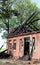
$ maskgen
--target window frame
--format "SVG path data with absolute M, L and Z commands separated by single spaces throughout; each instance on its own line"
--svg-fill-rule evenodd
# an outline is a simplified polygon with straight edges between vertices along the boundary
M 11 44 L 12 40 L 9 40 L 9 49 L 12 49 L 12 42 Z
M 16 40 L 13 40 L 13 50 L 16 51 Z M 15 45 L 14 46 L 14 44 L 15 44 Z
M 34 49 L 32 50 L 35 50 L 35 37 L 32 37 L 33 45 L 34 43 L 33 47 Z

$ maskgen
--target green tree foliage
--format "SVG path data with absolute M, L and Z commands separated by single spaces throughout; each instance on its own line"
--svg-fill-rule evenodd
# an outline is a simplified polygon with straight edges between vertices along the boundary
M 31 3 L 31 1 L 29 0 L 18 0 L 20 1 L 16 0 L 14 2 L 13 8 L 14 6 L 14 9 L 17 9 L 20 13 L 19 17 L 18 15 L 18 20 L 20 21 L 20 25 L 21 24 L 27 20 L 31 14 L 35 11 L 39 12 L 40 10 L 36 5 L 35 3 Z M 39 28 L 38 22 L 37 21 L 39 20 L 35 21 L 35 23 L 33 23 L 35 27 Z M 35 18 L 35 19 L 40 18 L 40 14 L 37 14 Z
M 20 12 L 20 16 L 19 14 L 18 18 L 20 22 L 21 23 L 27 19 L 28 19 L 28 18 L 34 11 L 38 11 L 39 10 L 35 3 L 31 3 L 31 1 L 29 0 L 18 0 L 20 1 L 16 0 L 15 1 L 14 6 L 13 4 L 14 9 L 16 9 Z
M 0 3 L 0 28 L 3 30 L 3 29 L 6 30 L 9 33 L 10 30 L 12 30 L 14 27 L 18 26 L 19 24 L 21 24 L 26 21 L 28 18 L 34 11 L 37 11 L 37 12 L 40 11 L 40 9 L 36 5 L 35 3 L 31 3 L 31 1 L 30 0 L 0 0 L 1 3 Z M 39 25 L 38 25 L 38 22 L 35 21 L 35 23 L 34 23 L 37 28 Z M 35 17 L 35 19 L 40 18 L 40 14 L 39 14 Z M 15 14 L 15 13 L 17 13 Z M 2 2 L 1 1 L 2 1 Z M 1 9 L 2 8 L 2 9 Z M 2 10 L 2 11 L 1 11 Z M 14 15 L 13 14 L 14 14 Z M 15 15 L 15 16 L 14 16 Z M 2 17 L 2 18 L 1 17 Z
M 0 18 L 1 20 L 0 27 L 7 31 L 9 34 L 10 28 L 10 23 L 11 25 L 10 19 L 12 18 L 13 14 L 16 16 L 18 16 L 20 14 L 16 11 L 18 10 L 12 10 L 12 6 L 11 8 L 12 3 L 8 0 L 1 0 L 0 3 L 1 3 L 0 12 Z

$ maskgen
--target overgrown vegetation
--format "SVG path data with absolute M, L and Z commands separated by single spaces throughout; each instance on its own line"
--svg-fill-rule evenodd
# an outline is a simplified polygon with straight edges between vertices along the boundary
M 4 35 L 3 33 L 3 37 L 7 37 L 5 36 L 15 27 L 16 27 L 26 21 L 29 17 L 34 11 L 39 12 L 40 12 L 40 10 L 36 5 L 35 3 L 31 3 L 31 1 L 29 0 L 0 0 L 0 31 L 5 30 Z M 35 22 L 33 23 L 35 27 L 40 28 L 39 23 L 38 25 L 38 20 L 37 21 L 35 20 Z M 39 19 L 40 19 L 40 14 L 38 14 L 34 19 Z M 29 27 L 30 29 L 30 26 Z

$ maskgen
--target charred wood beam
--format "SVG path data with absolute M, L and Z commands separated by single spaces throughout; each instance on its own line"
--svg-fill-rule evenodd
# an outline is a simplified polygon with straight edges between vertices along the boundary
M 18 34 L 22 33 L 24 31 L 22 31 L 24 27 L 23 27 L 21 31 L 17 31 L 20 30 L 20 27 L 16 29 L 13 33 L 17 35 Z
M 31 24 L 28 24 L 28 28 L 29 27 L 34 30 L 37 31 L 38 30 L 39 32 L 39 30 L 33 23 L 29 23 Z
M 35 25 L 32 24 L 35 22 L 39 20 L 40 20 L 40 18 L 36 18 L 38 19 L 35 19 L 28 24 L 27 27 L 28 25 L 27 30 L 29 26 L 32 30 L 33 31 L 38 31 L 36 30 L 40 31 L 39 30 Z
M 33 25 L 34 22 L 40 20 L 40 18 L 36 18 L 38 19 L 35 19 L 28 24 L 29 26 L 29 24 Z
M 32 17 L 27 18 L 29 19 L 25 21 L 25 23 L 20 26 L 19 30 L 16 31 L 16 33 L 19 33 L 20 29 L 21 31 L 23 27 L 31 23 L 34 23 L 32 21 L 36 16 L 36 15 L 40 13 L 38 12 L 35 13 L 35 12 L 30 16 Z M 31 19 L 30 20 L 30 18 L 31 18 Z M 34 20 L 34 22 L 35 22 L 35 21 Z
M 37 19 L 36 19 L 30 22 L 28 25 L 30 27 L 34 30 L 37 31 L 38 30 L 39 32 L 39 30 L 33 23 L 36 21 L 40 20 L 39 18 Z
M 29 32 L 36 31 L 36 28 L 32 25 L 29 24 L 28 26 L 24 26 L 21 31 L 20 30 L 18 34 L 23 33 Z M 30 30 L 29 28 L 30 26 Z
M 26 33 L 26 27 L 24 26 L 21 31 L 18 32 L 18 34 L 22 33 Z
M 36 12 L 32 12 L 34 13 L 30 16 L 29 17 L 22 25 L 21 28 L 26 24 L 28 24 L 28 23 L 33 16 L 34 16 Z
M 36 12 L 33 12 L 31 16 L 22 24 L 20 25 L 19 29 L 15 30 L 14 33 L 15 31 L 18 32 L 21 28 L 21 31 L 24 26 L 26 21 L 28 22 L 30 19 Z
M 28 23 L 31 18 L 35 15 L 36 11 L 32 13 L 30 17 L 29 15 L 29 18 L 22 24 Z
M 29 19 L 27 23 L 27 20 L 24 25 L 29 25 L 27 24 L 34 23 L 32 22 L 35 18 L 37 14 L 38 16 L 39 12 L 37 12 L 31 17 L 30 21 Z
M 37 30 L 35 29 L 40 30 L 38 29 L 33 25 L 31 24 L 34 23 L 36 21 L 40 20 L 39 18 L 37 19 L 36 19 L 32 21 L 27 25 L 27 29 L 26 29 L 28 32 L 28 27 L 29 27 L 33 30 L 31 31 L 35 31 Z M 21 30 L 23 30 L 23 29 L 24 28 L 24 29 L 25 31 L 26 26 L 25 28 L 24 27 L 23 25 L 23 27 Z M 18 33 L 20 33 L 19 30 L 15 33 L 17 34 Z M 30 26 L 31 25 L 33 26 Z M 29 29 L 29 31 L 30 31 L 30 30 Z
M 35 29 L 39 31 L 39 29 L 33 24 L 31 24 Z
M 33 30 L 31 31 L 36 31 L 36 28 L 32 25 L 29 24 L 28 26 L 31 26 L 29 27 Z
M 34 13 L 28 19 L 24 24 L 20 25 L 20 27 L 17 30 L 14 31 L 15 34 L 19 34 L 21 29 L 21 33 L 24 27 L 25 26 L 27 25 L 28 26 L 30 24 L 34 23 L 35 21 L 38 21 L 39 19 L 35 19 L 35 20 L 32 19 L 35 18 L 35 16 L 40 12 L 36 12 L 36 14 Z M 35 30 L 34 26 L 30 28 L 32 28 Z M 28 28 L 25 29 L 28 31 Z M 34 16 L 32 17 L 32 16 Z M 27 22 L 28 21 L 28 23 Z M 15 31 L 17 31 L 15 32 Z M 30 18 L 31 18 L 31 19 Z M 30 19 L 30 20 L 29 19 Z M 33 21 L 34 21 L 34 22 Z M 26 24 L 25 24 L 26 23 Z M 25 32 L 26 32 L 26 31 Z
M 39 30 L 35 25 L 32 24 L 34 23 L 31 23 L 27 25 L 27 27 L 26 29 L 26 25 L 24 29 L 26 33 L 26 30 L 29 31 L 33 30 L 31 31 L 38 31 L 36 30 L 40 31 Z M 40 20 L 40 19 L 35 19 L 34 22 L 38 20 Z M 29 26 L 31 29 L 32 30 L 28 30 Z M 23 29 L 23 28 L 22 27 L 22 29 Z

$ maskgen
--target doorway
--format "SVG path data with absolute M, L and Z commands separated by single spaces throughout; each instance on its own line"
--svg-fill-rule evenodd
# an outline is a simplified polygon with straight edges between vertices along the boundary
M 30 37 L 26 37 L 25 39 L 24 37 L 24 55 L 29 55 L 29 51 L 30 47 L 29 49 L 30 43 Z

